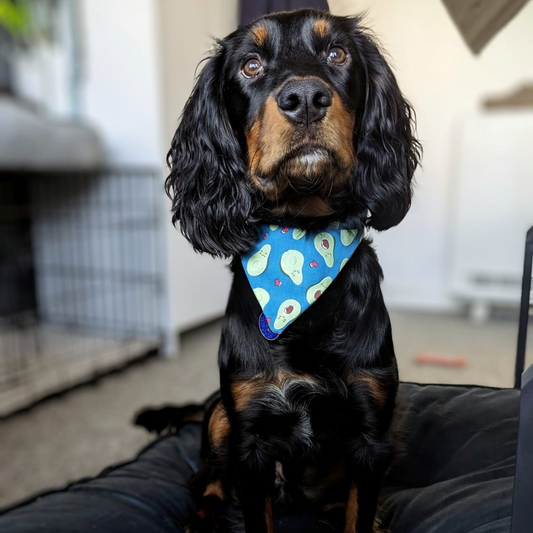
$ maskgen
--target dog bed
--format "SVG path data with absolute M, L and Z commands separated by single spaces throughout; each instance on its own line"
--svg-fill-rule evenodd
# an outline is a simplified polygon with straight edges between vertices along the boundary
M 423 385 L 405 383 L 400 386 L 399 403 L 403 411 L 402 436 L 402 449 L 388 474 L 382 492 L 382 523 L 393 533 L 506 533 L 510 531 L 520 395 L 519 391 L 512 389 L 497 389 L 469 386 Z M 4 533 L 84 533 L 95 532 L 118 533 L 175 533 L 183 531 L 187 515 L 194 504 L 188 489 L 188 479 L 198 469 L 201 427 L 198 423 L 185 425 L 178 433 L 160 438 L 146 448 L 132 461 L 107 469 L 94 479 L 85 479 L 64 489 L 47 493 L 6 511 L 0 519 L 0 530 Z M 276 532 L 330 532 L 335 530 L 319 516 L 286 514 L 276 515 Z

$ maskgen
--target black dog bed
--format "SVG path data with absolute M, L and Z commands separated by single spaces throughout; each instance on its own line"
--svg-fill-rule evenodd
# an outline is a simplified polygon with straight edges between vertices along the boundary
M 399 402 L 405 408 L 403 430 L 403 450 L 390 471 L 382 491 L 382 519 L 384 526 L 394 533 L 509 533 L 511 525 L 513 481 L 517 440 L 520 393 L 513 389 L 496 389 L 479 387 L 401 384 Z M 0 519 L 0 532 L 5 533 L 119 532 L 130 533 L 182 533 L 187 515 L 194 505 L 188 489 L 188 479 L 199 466 L 200 424 L 188 424 L 177 433 L 159 439 L 142 451 L 135 460 L 106 470 L 97 477 L 74 484 L 65 489 L 48 493 L 5 512 Z M 330 532 L 335 530 L 317 514 L 277 516 L 276 532 Z

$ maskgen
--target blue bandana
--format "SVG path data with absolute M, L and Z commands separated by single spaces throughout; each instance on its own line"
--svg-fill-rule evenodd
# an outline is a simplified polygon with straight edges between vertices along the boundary
M 318 299 L 329 286 L 352 255 L 360 243 L 363 235 L 361 231 L 344 228 L 336 221 L 325 230 L 315 233 L 309 233 L 304 230 L 273 225 L 261 225 L 259 241 L 242 258 L 242 264 L 254 293 L 263 311 L 259 319 L 259 328 L 264 337 L 270 340 L 276 339 L 280 333 Z

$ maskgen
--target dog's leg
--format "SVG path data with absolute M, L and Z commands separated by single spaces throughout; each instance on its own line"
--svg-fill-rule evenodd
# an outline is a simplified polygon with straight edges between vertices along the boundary
M 234 406 L 232 422 L 233 429 L 231 437 L 230 454 L 230 470 L 239 501 L 241 505 L 246 533 L 274 533 L 273 514 L 272 510 L 273 502 L 272 498 L 275 486 L 275 460 L 269 454 L 265 448 L 265 440 L 270 439 L 269 430 L 259 424 L 260 419 L 257 410 L 253 405 L 254 399 L 263 395 L 269 383 L 262 379 L 234 379 L 229 387 L 224 387 L 224 377 L 221 371 L 222 395 L 226 389 L 228 394 L 227 403 Z
M 348 381 L 353 402 L 354 417 L 359 423 L 354 426 L 357 432 L 350 440 L 351 453 L 347 459 L 347 474 L 350 487 L 347 501 L 345 533 L 372 533 L 376 531 L 375 524 L 379 493 L 381 482 L 392 459 L 392 447 L 390 443 L 389 434 L 396 391 L 396 382 L 394 373 L 373 376 L 369 371 L 352 376 Z
M 377 472 L 375 474 L 370 472 L 370 478 L 366 475 L 359 475 L 357 482 L 352 482 L 350 487 L 346 509 L 346 519 L 344 533 L 376 533 L 380 530 L 376 528 L 376 516 L 381 477 Z
M 228 453 L 228 442 L 230 431 L 230 424 L 221 401 L 219 399 L 211 408 L 207 416 L 204 430 L 203 447 L 202 454 L 207 467 L 202 475 L 192 482 L 192 490 L 197 493 L 198 506 L 195 512 L 191 517 L 186 531 L 192 533 L 210 533 L 228 531 L 227 516 L 228 509 L 231 504 L 231 493 L 227 488 L 227 474 L 226 469 Z
M 244 521 L 246 533 L 274 533 L 272 492 L 274 487 L 274 468 L 272 465 L 272 475 L 259 472 L 239 470 L 237 491 L 241 505 Z
M 350 488 L 347 502 L 346 506 L 345 519 L 345 533 L 353 533 L 357 531 L 356 525 L 357 525 L 359 513 L 358 494 L 358 489 L 357 484 L 353 483 Z

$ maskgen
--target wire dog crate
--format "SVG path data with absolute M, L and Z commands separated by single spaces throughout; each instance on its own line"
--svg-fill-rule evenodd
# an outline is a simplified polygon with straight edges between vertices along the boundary
M 164 283 L 164 248 L 160 174 L 156 171 L 132 169 L 115 169 L 89 173 L 63 173 L 59 175 L 3 174 L 0 178 L 0 385 L 0 416 L 24 407 L 46 396 L 90 379 L 159 347 L 163 339 Z

